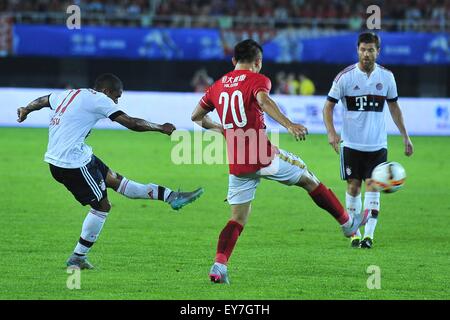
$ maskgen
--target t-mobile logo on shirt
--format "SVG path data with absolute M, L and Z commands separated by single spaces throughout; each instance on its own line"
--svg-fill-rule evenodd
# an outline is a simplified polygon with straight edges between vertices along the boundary
M 373 101 L 367 102 L 367 96 L 361 96 L 359 97 L 355 97 L 356 102 L 356 106 L 359 107 L 358 111 L 364 111 L 364 106 L 365 108 L 368 104 L 371 107 L 376 107 L 378 106 L 378 102 Z
M 356 102 L 356 106 L 359 107 L 358 111 L 364 111 L 364 107 L 367 106 L 367 96 L 360 96 L 355 98 Z M 370 103 L 371 107 L 373 104 L 371 101 Z M 376 102 L 375 106 L 379 105 Z
M 346 96 L 346 102 L 348 111 L 370 111 L 381 112 L 383 109 L 385 98 L 384 96 L 370 95 L 363 96 Z

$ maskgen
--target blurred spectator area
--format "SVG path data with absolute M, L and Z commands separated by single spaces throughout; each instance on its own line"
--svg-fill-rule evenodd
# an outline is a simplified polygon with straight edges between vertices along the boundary
M 314 82 L 309 77 L 302 73 L 300 73 L 297 75 L 293 72 L 286 73 L 285 71 L 279 71 L 275 76 L 275 81 L 274 92 L 278 94 L 299 95 L 307 96 L 314 95 L 316 90 Z
M 107 72 L 113 72 L 121 78 L 124 84 L 124 90 L 176 92 L 193 92 L 192 81 L 198 70 L 205 69 L 209 77 L 216 80 L 232 69 L 231 61 L 172 61 L 92 59 L 37 57 L 5 57 L 0 60 L 0 87 L 27 87 L 48 88 L 87 87 L 91 86 L 98 75 Z M 450 70 L 439 65 L 430 66 L 411 66 L 393 65 L 387 67 L 394 72 L 397 82 L 398 92 L 401 97 L 450 97 Z M 297 79 L 302 74 L 311 79 L 315 87 L 314 95 L 325 95 L 329 93 L 334 77 L 348 65 L 305 63 L 294 62 L 286 64 L 282 63 L 264 62 L 262 73 L 270 78 L 272 82 L 272 88 L 271 93 L 282 93 L 278 79 L 280 72 L 284 72 L 285 78 L 292 72 Z
M 369 15 L 365 12 L 368 6 L 375 4 L 380 6 L 383 31 L 450 31 L 450 0 L 398 0 L 394 1 L 382 0 L 116 0 L 78 0 L 68 1 L 46 0 L 0 0 L 0 14 L 10 14 L 17 23 L 35 23 L 64 24 L 67 18 L 66 9 L 71 4 L 80 5 L 82 22 L 86 25 L 141 26 L 203 28 L 238 29 L 240 28 L 264 30 L 288 28 L 289 27 L 311 29 L 349 30 L 358 31 L 365 27 L 365 21 Z
M 0 57 L 6 56 L 11 53 L 12 43 L 12 24 L 13 18 L 9 15 L 0 15 Z
M 206 69 L 204 68 L 200 68 L 202 69 L 197 70 L 194 75 L 191 81 L 191 86 L 194 92 L 205 92 L 208 87 L 214 82 L 213 78 L 209 76 Z

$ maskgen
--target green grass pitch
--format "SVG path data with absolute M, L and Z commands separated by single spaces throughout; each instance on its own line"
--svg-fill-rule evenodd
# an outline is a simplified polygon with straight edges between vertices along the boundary
M 408 175 L 405 187 L 396 194 L 382 195 L 379 220 L 375 236 L 375 247 L 371 250 L 351 249 L 333 218 L 317 207 L 303 190 L 293 187 L 289 188 L 271 181 L 263 181 L 258 189 L 251 216 L 238 242 L 229 264 L 231 286 L 211 285 L 207 275 L 214 256 L 218 235 L 230 216 L 228 205 L 223 202 L 227 189 L 227 165 L 174 165 L 169 157 L 174 144 L 169 137 L 154 133 L 135 133 L 127 131 L 95 130 L 88 140 L 96 155 L 116 171 L 133 180 L 158 183 L 173 188 L 191 189 L 203 185 L 206 193 L 195 203 L 175 213 L 164 203 L 128 199 L 109 191 L 113 207 L 99 240 L 91 251 L 90 259 L 97 269 L 81 272 L 81 290 L 69 290 L 66 286 L 68 275 L 64 263 L 76 244 L 88 208 L 80 206 L 66 189 L 52 179 L 43 157 L 47 143 L 47 129 L 0 128 L 0 225 L 0 299 L 450 299 L 450 200 L 449 181 L 450 137 L 412 137 L 417 152 L 410 158 L 404 157 L 401 137 L 389 137 L 389 159 L 403 163 Z M 339 179 L 339 158 L 329 146 L 325 135 L 309 135 L 307 142 L 297 142 L 287 134 L 281 137 L 281 147 L 301 156 L 312 171 L 344 201 L 345 183 Z M 381 273 L 381 289 L 367 289 L 367 282 L 371 274 L 366 272 L 370 265 L 379 266 Z

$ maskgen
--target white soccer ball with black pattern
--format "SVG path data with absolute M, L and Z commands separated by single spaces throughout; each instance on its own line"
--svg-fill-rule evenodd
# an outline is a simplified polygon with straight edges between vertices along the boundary
M 397 191 L 403 187 L 406 177 L 406 172 L 402 165 L 397 162 L 384 162 L 375 167 L 372 173 L 371 179 L 374 187 L 379 191 L 387 193 L 392 193 Z

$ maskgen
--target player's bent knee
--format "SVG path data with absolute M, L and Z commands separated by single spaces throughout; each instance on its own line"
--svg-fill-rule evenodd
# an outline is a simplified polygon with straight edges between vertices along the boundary
M 116 191 L 117 191 L 123 178 L 123 176 L 111 170 L 109 170 L 106 179 L 106 183 L 107 187 L 111 188 Z
M 306 191 L 311 192 L 317 188 L 319 186 L 320 182 L 311 172 L 307 171 L 304 171 L 306 172 L 302 175 L 300 179 L 296 185 L 301 187 L 306 190 Z
M 105 198 L 100 201 L 101 202 L 93 203 L 92 202 L 91 207 L 96 210 L 103 212 L 109 212 L 111 209 L 111 205 L 108 199 L 106 198 Z
M 348 184 L 347 189 L 347 193 L 352 196 L 356 196 L 360 194 L 361 190 L 361 181 L 352 179 L 347 181 Z
M 247 222 L 251 209 L 251 204 L 249 201 L 248 203 L 236 205 L 232 205 L 232 216 L 231 220 L 235 221 L 240 224 L 244 226 Z
M 111 209 L 111 204 L 106 198 L 106 202 L 102 204 L 102 208 L 104 209 L 104 212 L 109 212 Z

